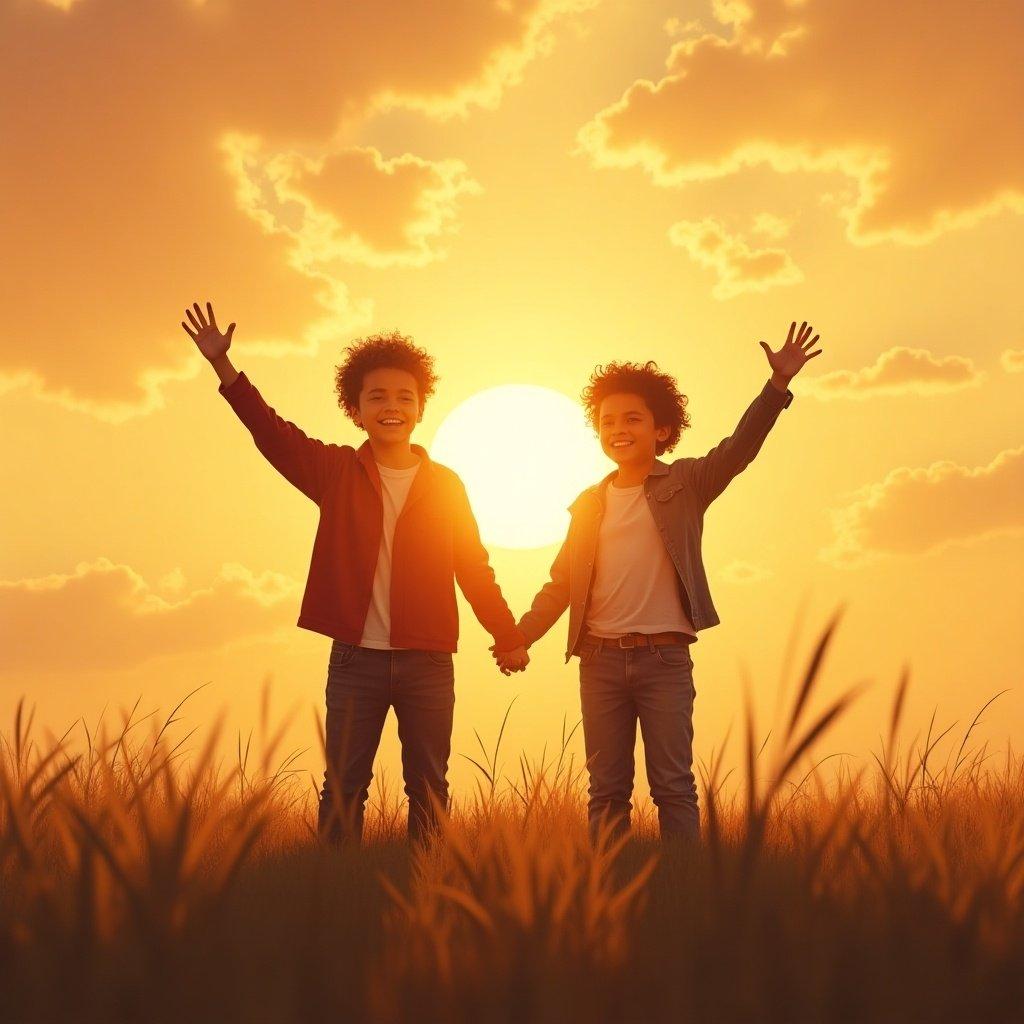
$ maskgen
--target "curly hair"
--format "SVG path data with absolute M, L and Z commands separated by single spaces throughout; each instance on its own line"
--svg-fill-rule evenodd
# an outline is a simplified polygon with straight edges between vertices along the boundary
M 678 390 L 677 381 L 670 375 L 660 371 L 653 360 L 643 364 L 631 362 L 613 362 L 605 366 L 597 366 L 591 375 L 589 383 L 582 391 L 581 398 L 587 420 L 595 432 L 599 433 L 599 417 L 601 402 L 610 395 L 624 393 L 640 395 L 651 410 L 656 427 L 670 427 L 670 433 L 666 441 L 657 441 L 656 452 L 659 456 L 672 450 L 679 441 L 682 431 L 690 427 L 690 419 L 686 409 L 688 398 Z
M 395 331 L 360 338 L 345 348 L 346 358 L 336 367 L 335 388 L 340 406 L 352 420 L 358 411 L 359 397 L 365 375 L 374 370 L 384 368 L 403 370 L 411 374 L 417 383 L 421 408 L 435 391 L 439 379 L 434 370 L 434 358 L 423 349 L 414 344 L 411 338 Z

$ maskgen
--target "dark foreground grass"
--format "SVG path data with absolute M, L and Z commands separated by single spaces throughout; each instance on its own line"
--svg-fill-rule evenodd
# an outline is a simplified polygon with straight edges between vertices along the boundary
M 697 848 L 656 843 L 650 807 L 644 806 L 632 839 L 587 846 L 581 773 L 563 749 L 550 763 L 522 764 L 516 779 L 497 779 L 496 756 L 481 759 L 478 791 L 458 801 L 437 842 L 411 852 L 401 838 L 403 819 L 395 793 L 377 792 L 362 850 L 324 850 L 310 836 L 314 808 L 283 767 L 271 771 L 274 742 L 256 769 L 241 749 L 234 773 L 212 768 L 213 742 L 186 766 L 167 729 L 135 746 L 130 720 L 113 741 L 91 739 L 79 754 L 61 742 L 39 750 L 21 710 L 0 756 L 0 1020 L 21 1022 L 452 1021 L 462 1022 L 671 1021 L 1008 1021 L 1021 1019 L 1024 987 L 1024 763 L 1010 754 L 994 769 L 985 746 L 972 746 L 975 722 L 961 736 L 933 732 L 902 750 L 898 738 L 906 675 L 897 688 L 887 739 L 870 768 L 857 775 L 814 769 L 813 750 L 853 697 L 846 693 L 814 717 L 808 710 L 835 619 L 818 640 L 774 748 L 759 748 L 748 716 L 743 784 L 729 788 L 719 758 L 702 767 L 704 842 Z

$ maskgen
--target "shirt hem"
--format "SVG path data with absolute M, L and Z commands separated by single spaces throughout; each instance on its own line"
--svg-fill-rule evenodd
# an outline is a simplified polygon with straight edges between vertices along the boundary
M 335 623 L 302 615 L 297 622 L 298 627 L 319 633 L 349 644 L 359 646 L 362 639 L 362 630 L 357 631 L 340 627 Z M 396 649 L 434 650 L 446 653 L 457 653 L 458 646 L 456 641 L 441 639 L 425 636 L 406 636 L 392 636 L 391 642 Z

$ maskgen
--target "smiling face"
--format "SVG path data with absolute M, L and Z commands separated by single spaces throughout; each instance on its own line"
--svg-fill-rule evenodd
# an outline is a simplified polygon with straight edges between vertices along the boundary
M 628 393 L 615 393 L 607 396 L 601 401 L 598 418 L 599 435 L 603 452 L 619 466 L 643 465 L 652 461 L 656 457 L 657 442 L 666 440 L 671 432 L 669 426 L 657 427 L 651 410 L 641 396 Z
M 422 417 L 422 409 L 416 379 L 412 374 L 405 370 L 384 367 L 372 370 L 364 375 L 360 392 L 357 415 L 353 417 L 356 425 L 366 430 L 371 442 L 386 446 L 407 444 L 413 430 Z

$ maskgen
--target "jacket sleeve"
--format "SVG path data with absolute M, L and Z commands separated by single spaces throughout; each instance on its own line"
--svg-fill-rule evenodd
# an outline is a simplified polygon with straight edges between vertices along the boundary
M 218 389 L 252 436 L 257 448 L 283 476 L 304 494 L 319 505 L 323 497 L 328 479 L 336 464 L 339 447 L 309 437 L 293 423 L 283 419 L 264 400 L 257 389 L 242 371 L 228 387 L 221 383 Z
M 454 566 L 456 580 L 478 620 L 494 639 L 493 651 L 508 651 L 524 645 L 525 641 L 496 581 L 493 569 L 490 565 L 488 553 L 481 541 L 477 524 L 464 485 L 453 473 L 455 511 L 454 532 Z
M 530 610 L 523 615 L 519 622 L 519 628 L 526 638 L 528 645 L 532 645 L 552 627 L 568 606 L 570 598 L 569 543 L 568 537 L 563 543 L 550 569 L 550 578 L 534 598 Z
M 731 480 L 746 468 L 758 453 L 781 411 L 791 403 L 794 394 L 790 391 L 781 392 L 769 380 L 744 413 L 732 435 L 724 439 L 704 456 L 693 460 L 691 471 L 693 487 L 704 509 L 722 493 Z

